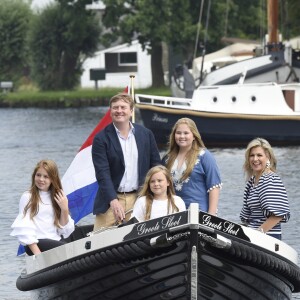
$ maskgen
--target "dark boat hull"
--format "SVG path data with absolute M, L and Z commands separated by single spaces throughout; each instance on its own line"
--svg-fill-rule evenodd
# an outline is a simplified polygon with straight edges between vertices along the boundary
M 300 291 L 300 272 L 298 266 L 279 255 L 251 243 L 249 238 L 240 225 L 200 212 L 200 217 L 207 225 L 187 223 L 188 213 L 184 212 L 172 216 L 136 224 L 122 237 L 123 241 L 110 246 L 95 249 L 91 252 L 85 253 L 89 246 L 96 244 L 101 235 L 82 239 L 82 246 L 75 246 L 82 249 L 82 255 L 60 261 L 61 262 L 28 274 L 24 273 L 17 279 L 17 287 L 21 290 L 32 290 L 32 299 L 99 299 L 103 300 L 114 299 L 138 300 L 143 299 L 151 300 L 162 299 L 267 299 L 291 299 L 292 293 Z M 55 258 L 55 251 L 67 246 L 62 246 L 52 250 Z M 258 231 L 253 235 L 262 235 Z
M 173 126 L 179 118 L 187 117 L 194 120 L 202 137 L 206 146 L 220 147 L 245 146 L 250 140 L 259 136 L 265 138 L 273 145 L 300 145 L 300 118 L 296 117 L 241 115 L 210 113 L 203 113 L 193 111 L 159 107 L 139 104 L 138 106 L 145 127 L 149 128 L 154 134 L 157 144 L 161 147 L 166 147 L 171 131 Z
M 182 241 L 177 247 L 166 253 L 162 251 L 134 260 L 129 260 L 100 267 L 93 271 L 84 272 L 78 267 L 75 274 L 59 282 L 34 291 L 33 299 L 99 299 L 103 300 L 114 299 L 125 299 L 129 300 L 148 299 L 192 299 L 190 290 L 188 260 L 187 250 L 189 246 Z M 199 253 L 198 260 L 198 278 L 197 295 L 198 299 L 271 299 L 291 299 L 293 288 L 289 282 L 267 272 L 253 267 L 245 262 L 237 262 L 224 258 L 220 259 L 219 255 L 215 254 L 203 248 Z M 82 261 L 82 269 L 84 264 Z

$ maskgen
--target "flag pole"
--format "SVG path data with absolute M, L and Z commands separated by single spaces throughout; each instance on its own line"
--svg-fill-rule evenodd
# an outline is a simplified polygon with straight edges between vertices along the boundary
M 131 87 L 130 89 L 132 98 L 135 103 L 134 88 L 134 81 L 135 75 L 130 75 L 130 83 Z M 135 121 L 135 109 L 133 106 L 132 119 L 133 124 Z

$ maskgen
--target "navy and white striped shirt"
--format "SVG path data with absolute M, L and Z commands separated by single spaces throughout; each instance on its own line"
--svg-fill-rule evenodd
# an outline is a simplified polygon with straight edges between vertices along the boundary
M 285 188 L 280 177 L 275 173 L 271 172 L 261 176 L 257 185 L 254 185 L 255 179 L 254 175 L 250 178 L 245 187 L 243 207 L 240 214 L 240 219 L 245 222 L 249 223 L 249 227 L 254 228 L 260 227 L 271 215 L 283 217 L 284 218 L 267 233 L 270 234 L 281 234 L 281 222 L 287 222 L 290 217 L 290 212 L 286 189 Z

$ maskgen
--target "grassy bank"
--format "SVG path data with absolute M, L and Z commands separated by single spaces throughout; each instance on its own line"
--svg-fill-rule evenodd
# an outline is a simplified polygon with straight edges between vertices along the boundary
M 5 108 L 11 107 L 12 108 L 41 107 L 39 108 L 64 108 L 75 107 L 98 106 L 107 106 L 110 98 L 117 93 L 122 92 L 124 88 L 102 88 L 97 90 L 93 89 L 80 89 L 72 91 L 49 91 L 45 92 L 35 91 L 21 91 L 5 93 L 0 94 L 0 107 Z M 170 96 L 171 92 L 169 87 L 154 89 L 156 88 L 141 89 L 136 89 L 135 93 Z

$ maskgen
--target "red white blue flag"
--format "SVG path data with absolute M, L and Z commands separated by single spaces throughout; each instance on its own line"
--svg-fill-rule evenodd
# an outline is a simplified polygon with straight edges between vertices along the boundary
M 95 172 L 92 160 L 91 149 L 92 151 L 92 143 L 95 135 L 103 129 L 110 123 L 112 122 L 110 115 L 110 110 L 108 110 L 104 117 L 100 121 L 87 139 L 83 144 L 64 175 L 62 179 L 62 183 L 63 189 L 68 198 L 70 213 L 76 224 L 81 219 L 92 212 L 93 208 L 94 199 L 98 189 L 98 184 L 95 176 Z

